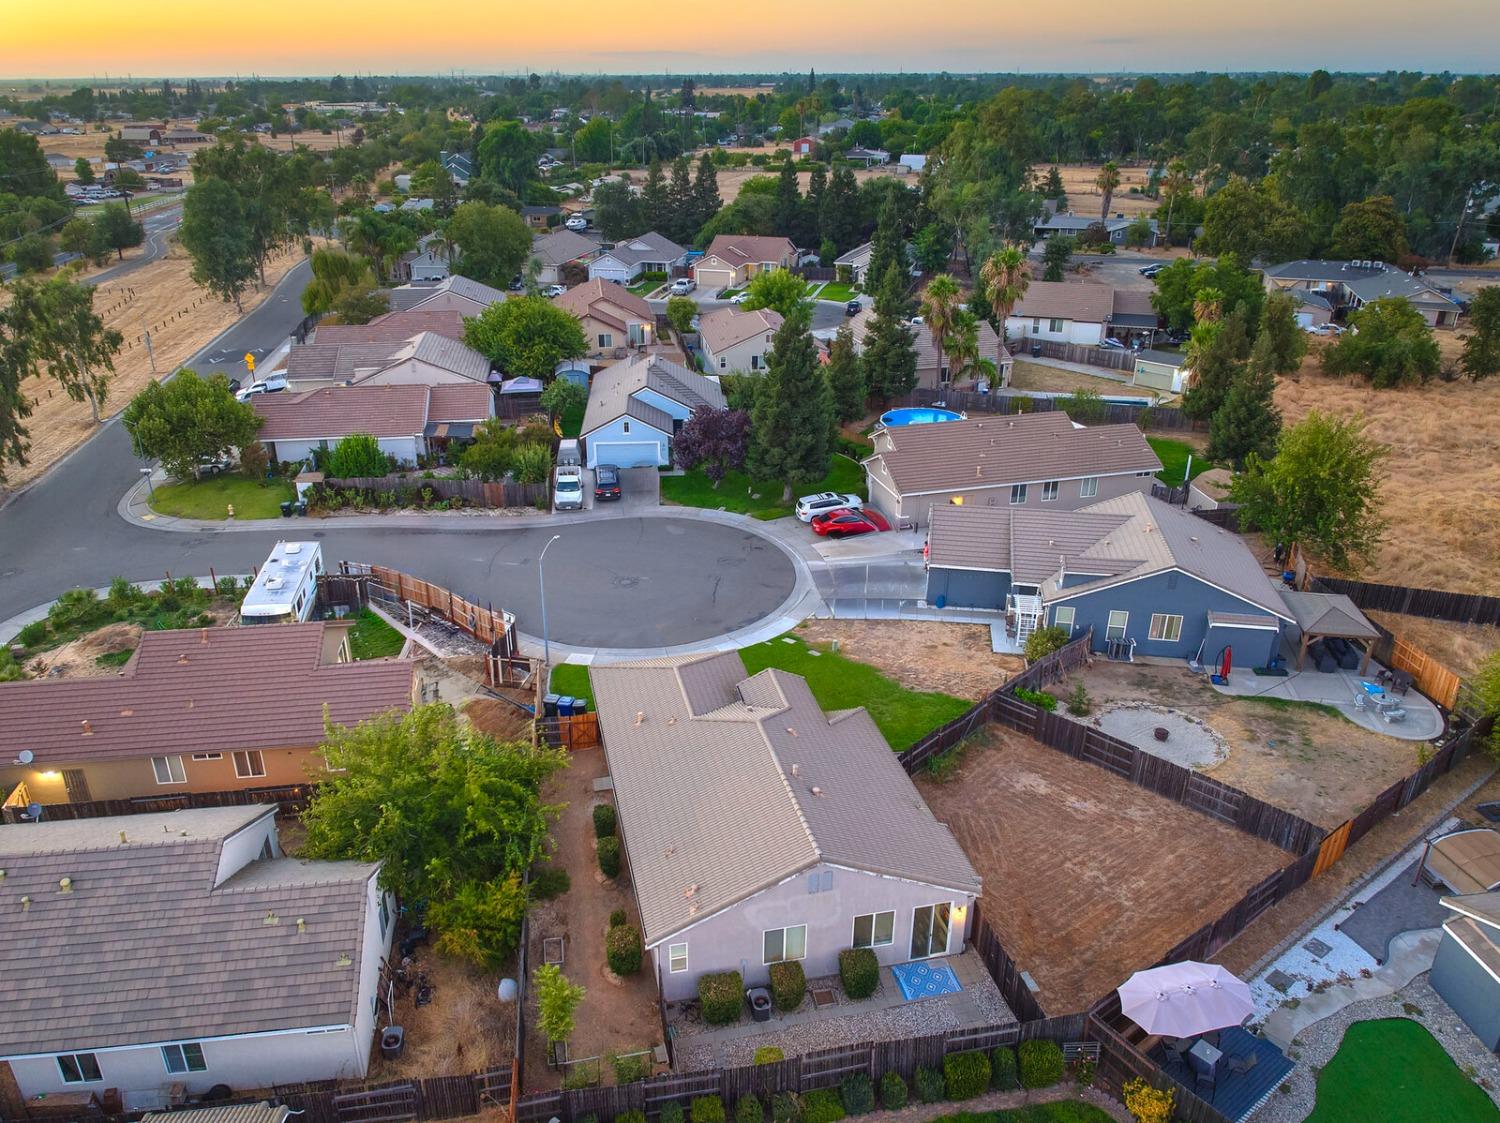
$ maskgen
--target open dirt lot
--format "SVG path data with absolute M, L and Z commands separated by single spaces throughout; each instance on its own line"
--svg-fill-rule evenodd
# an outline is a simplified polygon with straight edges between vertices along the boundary
M 735 201 L 745 181 L 755 176 L 776 176 L 778 168 L 747 167 L 743 168 L 717 168 L 717 180 L 720 196 L 725 204 Z M 857 168 L 852 171 L 857 182 L 862 183 L 872 178 L 894 176 L 894 172 L 886 168 Z M 798 171 L 799 189 L 805 193 L 809 185 L 811 173 L 806 171 Z M 906 176 L 906 181 L 915 183 L 914 176 Z M 636 174 L 633 179 L 641 179 Z M 750 151 L 766 151 L 759 149 Z
M 1060 393 L 1073 393 L 1080 390 L 1086 390 L 1105 395 L 1132 392 L 1128 385 L 1118 380 L 1094 376 L 1075 371 L 1017 359 L 1014 363 L 1011 384 L 1013 388 Z
M 116 359 L 105 412 L 110 415 L 121 409 L 153 378 L 151 362 L 141 338 L 144 330 L 150 330 L 158 377 L 174 371 L 241 316 L 233 304 L 219 301 L 194 285 L 189 276 L 191 264 L 184 250 L 174 244 L 168 255 L 115 282 L 98 287 L 94 307 L 108 326 L 122 332 L 126 342 Z M 27 465 L 7 468 L 8 486 L 17 488 L 39 477 L 49 466 L 87 438 L 95 429 L 88 403 L 71 401 L 51 378 L 35 377 L 22 382 L 21 391 L 33 404 L 33 413 L 25 422 L 32 442 Z M 302 258 L 299 249 L 276 257 L 266 265 L 267 285 L 250 289 L 242 298 L 245 312 L 258 305 L 290 267 Z
M 1222 913 L 1256 883 L 1290 859 L 1282 851 L 1013 732 L 993 725 L 965 756 L 956 774 L 942 784 L 922 777 L 917 783 L 936 816 L 950 827 L 984 880 L 983 913 L 1012 957 L 1037 980 L 1042 1007 L 1053 1016 L 1080 1011 L 1134 972 L 1156 961 L 1183 938 Z
M 592 820 L 592 805 L 606 800 L 592 791 L 593 780 L 608 773 L 602 748 L 572 753 L 570 766 L 551 780 L 544 795 L 547 802 L 567 804 L 552 832 L 558 848 L 551 861 L 568 872 L 572 883 L 567 893 L 533 907 L 529 924 L 528 964 L 533 968 L 544 963 L 545 939 L 561 937 L 564 942 L 563 974 L 588 992 L 577 1011 L 575 1032 L 568 1045 L 571 1059 L 602 1057 L 612 1051 L 623 1054 L 653 1047 L 663 1038 L 648 954 L 638 975 L 624 979 L 607 978 L 604 943 L 610 912 L 624 909 L 631 924 L 640 925 L 625 870 L 614 882 L 605 881 L 598 869 Z M 547 1044 L 537 1028 L 535 990 L 528 989 L 526 1091 L 558 1087 L 562 1073 L 547 1067 Z M 600 1065 L 605 1083 L 614 1083 L 613 1069 L 605 1061 Z
M 1069 209 L 1076 215 L 1099 215 L 1102 204 L 1102 195 L 1095 183 L 1102 164 L 1063 164 L 1057 165 L 1068 199 Z M 1110 209 L 1112 214 L 1134 215 L 1154 212 L 1158 204 L 1157 200 L 1129 193 L 1132 186 L 1144 189 L 1149 179 L 1150 169 L 1144 166 L 1137 167 L 1121 166 L 1120 171 L 1121 183 L 1113 195 Z M 1044 163 L 1034 166 L 1032 174 L 1044 180 L 1053 165 Z
M 1113 702 L 1151 702 L 1202 720 L 1229 744 L 1228 758 L 1203 773 L 1329 829 L 1354 815 L 1390 785 L 1416 769 L 1418 744 L 1376 734 L 1335 715 L 1303 705 L 1282 706 L 1260 701 L 1228 699 L 1185 668 L 1095 661 L 1084 678 L 1096 712 Z M 1069 683 L 1053 690 L 1063 694 Z
M 1458 624 L 1387 612 L 1366 611 L 1367 616 L 1404 640 L 1423 649 L 1454 672 L 1465 678 L 1471 677 L 1486 658 L 1500 648 L 1500 627 Z
M 1369 419 L 1368 435 L 1390 446 L 1381 510 L 1390 525 L 1377 558 L 1357 576 L 1365 580 L 1493 595 L 1500 594 L 1500 539 L 1483 529 L 1500 525 L 1500 380 L 1442 382 L 1411 389 L 1376 390 L 1359 381 L 1328 378 L 1318 371 L 1318 343 L 1298 374 L 1279 382 L 1275 398 L 1289 425 L 1315 409 L 1346 416 L 1362 413 Z M 1462 347 L 1462 335 L 1449 331 L 1435 332 L 1446 362 L 1456 358 Z
M 963 699 L 978 701 L 1024 669 L 1024 658 L 992 652 L 988 626 L 914 621 L 807 620 L 795 630 L 810 643 L 838 642 L 841 655 L 874 667 L 909 689 L 942 692 Z

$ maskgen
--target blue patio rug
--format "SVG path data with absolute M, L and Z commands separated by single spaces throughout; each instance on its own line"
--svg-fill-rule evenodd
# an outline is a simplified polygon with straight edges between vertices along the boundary
M 961 992 L 962 988 L 952 969 L 944 964 L 919 961 L 897 965 L 891 968 L 905 1000 L 933 997 Z

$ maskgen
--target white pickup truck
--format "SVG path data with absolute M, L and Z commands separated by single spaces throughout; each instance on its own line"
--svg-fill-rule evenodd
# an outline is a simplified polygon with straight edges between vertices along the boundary
M 554 511 L 581 510 L 583 506 L 583 473 L 578 442 L 570 439 L 560 442 L 557 455 L 553 491 L 553 507 Z

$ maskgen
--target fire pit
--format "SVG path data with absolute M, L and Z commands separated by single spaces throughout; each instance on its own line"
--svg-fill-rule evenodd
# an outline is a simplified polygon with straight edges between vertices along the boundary
M 1161 742 L 1166 742 L 1169 738 L 1169 731 L 1166 727 L 1158 726 L 1154 728 L 1153 733 L 1156 741 Z

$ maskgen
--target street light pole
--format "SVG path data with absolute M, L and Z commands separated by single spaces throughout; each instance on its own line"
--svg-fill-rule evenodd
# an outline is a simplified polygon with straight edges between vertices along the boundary
M 538 558 L 538 570 L 542 626 L 544 645 L 544 665 L 550 667 L 550 644 L 548 627 L 543 563 L 547 552 L 551 545 L 561 538 L 561 534 L 553 536 L 543 548 Z

